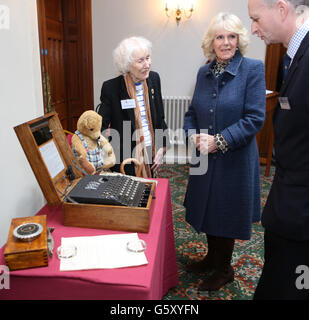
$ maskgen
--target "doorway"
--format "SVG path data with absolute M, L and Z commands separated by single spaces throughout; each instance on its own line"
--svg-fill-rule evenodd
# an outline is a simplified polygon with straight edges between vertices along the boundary
M 284 48 L 282 44 L 272 44 L 267 46 L 266 50 L 265 65 L 265 73 L 266 85 L 266 89 L 273 91 L 280 91 L 280 89 L 282 82 L 282 65 L 283 57 L 286 52 L 286 48 Z
M 42 82 L 44 103 L 44 113 L 48 113 L 52 111 L 56 111 L 64 129 L 75 132 L 78 118 L 85 110 L 94 109 L 93 86 L 92 38 L 92 20 L 91 1 L 87 0 L 37 0 L 38 18 L 41 61 Z

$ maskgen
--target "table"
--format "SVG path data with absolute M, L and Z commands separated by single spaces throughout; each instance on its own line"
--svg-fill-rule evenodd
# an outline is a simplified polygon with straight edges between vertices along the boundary
M 10 289 L 0 289 L 0 299 L 31 300 L 65 299 L 78 300 L 99 300 L 155 300 L 162 299 L 169 289 L 178 285 L 178 277 L 172 215 L 171 199 L 169 183 L 167 179 L 157 179 L 158 183 L 155 193 L 156 197 L 154 205 L 154 210 L 151 218 L 150 229 L 148 233 L 138 233 L 139 238 L 144 240 L 148 246 L 145 252 L 148 261 L 148 265 L 127 268 L 73 271 L 59 271 L 60 262 L 56 254 L 56 248 L 61 244 L 61 237 L 89 236 L 128 233 L 107 230 L 67 227 L 62 225 L 62 212 L 61 207 L 51 207 L 45 206 L 37 213 L 47 215 L 47 227 L 55 227 L 53 237 L 55 242 L 54 255 L 49 261 L 48 267 L 35 268 L 15 271 L 10 271 Z M 0 265 L 5 265 L 4 254 L 5 245 L 0 249 Z

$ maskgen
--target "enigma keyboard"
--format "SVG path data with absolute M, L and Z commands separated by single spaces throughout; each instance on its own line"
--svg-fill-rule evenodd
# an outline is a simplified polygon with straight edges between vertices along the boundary
M 137 181 L 127 176 L 113 176 L 91 175 L 83 177 L 68 194 L 66 198 L 71 202 L 84 203 L 101 204 L 114 205 L 138 207 L 146 207 L 152 186 L 152 183 Z

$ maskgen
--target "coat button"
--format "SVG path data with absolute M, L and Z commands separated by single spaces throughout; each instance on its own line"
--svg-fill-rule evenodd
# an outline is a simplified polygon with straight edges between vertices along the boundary
M 209 112 L 212 113 L 213 113 L 213 109 L 210 109 Z
M 218 95 L 216 93 L 213 93 L 213 98 L 214 98 Z

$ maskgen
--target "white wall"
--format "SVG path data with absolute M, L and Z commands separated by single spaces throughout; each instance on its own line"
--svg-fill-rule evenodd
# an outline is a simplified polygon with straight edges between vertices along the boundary
M 174 17 L 167 18 L 164 11 L 165 5 L 165 0 L 92 0 L 93 10 L 93 43 L 94 65 L 94 84 L 95 104 L 99 103 L 100 92 L 103 81 L 117 75 L 112 60 L 112 51 L 123 38 L 133 35 L 141 35 L 153 42 L 152 69 L 160 73 L 162 84 L 162 95 L 172 95 L 177 96 L 192 95 L 194 88 L 196 76 L 198 69 L 205 61 L 201 47 L 202 38 L 212 17 L 220 11 L 229 11 L 238 15 L 250 32 L 250 20 L 248 16 L 247 0 L 233 0 L 229 1 L 223 0 L 195 0 L 195 10 L 190 20 L 183 19 L 177 27 Z M 264 60 L 265 45 L 258 37 L 252 36 L 247 56 Z
M 0 127 L 0 147 L 1 153 L 0 164 L 0 205 L 0 246 L 6 242 L 12 217 L 33 216 L 43 204 L 44 199 L 15 133 L 13 127 L 43 114 L 42 102 L 39 47 L 37 25 L 36 0 L 0 0 L 0 5 L 6 5 L 10 10 L 10 29 L 0 29 L 0 97 L 2 123 Z

